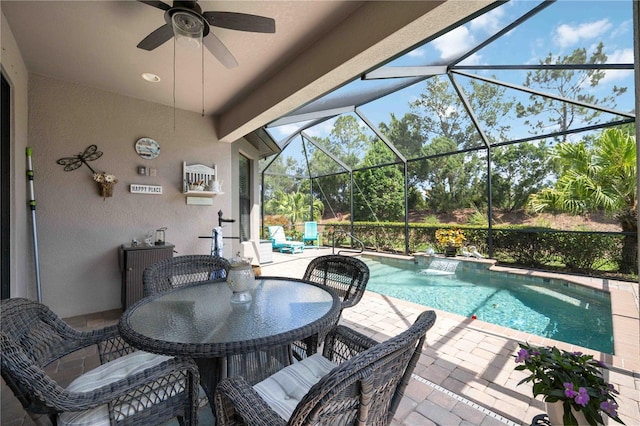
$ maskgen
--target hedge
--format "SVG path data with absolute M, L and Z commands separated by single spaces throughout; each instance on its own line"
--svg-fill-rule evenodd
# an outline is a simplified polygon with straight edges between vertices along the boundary
M 574 231 L 561 231 L 548 228 L 526 228 L 518 226 L 495 226 L 492 233 L 493 257 L 502 263 L 508 263 L 526 267 L 539 268 L 551 267 L 563 270 L 597 275 L 605 271 L 617 272 L 625 233 L 617 233 Z M 445 248 L 438 244 L 435 238 L 435 233 L 437 229 L 455 228 L 462 229 L 466 239 L 465 246 L 475 246 L 480 253 L 488 254 L 488 229 L 484 227 L 423 224 L 409 224 L 409 253 L 423 252 L 429 246 L 441 254 Z M 405 253 L 404 241 L 405 223 L 392 223 L 356 222 L 353 226 L 354 236 L 363 242 L 367 250 L 383 252 Z M 343 222 L 329 222 L 322 225 L 323 241 L 325 245 L 331 245 L 333 236 L 338 247 L 350 247 L 350 239 L 345 233 L 351 233 L 351 224 Z

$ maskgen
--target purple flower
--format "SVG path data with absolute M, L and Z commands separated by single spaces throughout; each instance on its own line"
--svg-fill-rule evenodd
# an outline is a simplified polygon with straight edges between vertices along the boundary
M 609 416 L 614 418 L 618 416 L 617 410 L 618 406 L 615 402 L 616 401 L 605 401 L 600 404 L 600 408 L 608 414 Z
M 574 399 L 577 404 L 584 406 L 586 406 L 590 398 L 585 387 L 579 387 L 578 393 L 575 397 Z M 566 395 L 566 390 L 565 393 Z
M 598 360 L 595 360 L 595 361 L 598 365 L 599 367 L 603 368 L 607 368 L 606 363 L 605 365 L 602 361 Z
M 566 397 L 571 398 L 573 398 L 578 395 L 578 391 L 577 393 L 573 388 L 573 384 L 569 382 L 565 382 L 567 383 L 563 383 L 563 385 L 565 388 L 564 392 Z
M 529 352 L 525 349 L 523 348 L 518 351 L 518 354 L 515 360 L 516 363 L 525 362 L 523 361 L 527 360 L 530 356 Z
M 574 351 L 573 354 L 577 356 L 581 356 L 582 354 L 582 352 L 578 351 Z

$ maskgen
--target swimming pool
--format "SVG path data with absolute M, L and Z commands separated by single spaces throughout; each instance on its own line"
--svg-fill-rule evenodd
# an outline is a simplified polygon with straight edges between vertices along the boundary
M 609 293 L 584 289 L 579 286 L 562 280 L 527 277 L 520 277 L 510 274 L 485 270 L 461 268 L 459 260 L 433 259 L 431 264 L 419 265 L 412 261 L 362 256 L 362 260 L 369 266 L 371 275 L 367 286 L 367 290 L 467 317 L 475 317 L 480 320 L 537 335 L 574 344 L 610 354 L 614 353 L 611 306 Z

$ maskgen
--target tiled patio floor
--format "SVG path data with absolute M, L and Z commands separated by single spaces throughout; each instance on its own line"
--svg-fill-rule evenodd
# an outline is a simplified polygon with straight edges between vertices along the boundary
M 534 416 L 544 411 L 543 402 L 532 399 L 530 385 L 515 386 L 525 373 L 514 371 L 513 355 L 517 346 L 517 340 L 527 340 L 537 344 L 548 344 L 549 340 L 437 310 L 438 318 L 435 325 L 428 333 L 422 356 L 394 419 L 393 425 L 514 425 L 528 425 Z M 619 308 L 629 312 L 616 312 L 620 318 L 615 334 L 625 341 L 625 357 L 594 354 L 614 367 L 606 373 L 619 390 L 620 416 L 627 425 L 640 425 L 640 354 L 639 350 L 637 284 L 633 287 L 629 284 L 630 291 L 625 299 L 632 301 Z M 407 328 L 426 307 L 368 292 L 359 304 L 344 311 L 341 322 L 379 340 L 385 340 Z M 316 256 L 331 253 L 330 249 L 307 249 L 304 253 L 295 255 L 274 253 L 274 262 L 261 267 L 263 275 L 301 277 L 310 259 Z M 1 392 L 0 420 L 2 425 L 28 425 L 33 424 L 3 382 Z M 95 357 L 87 353 L 59 361 L 55 369 L 62 385 L 66 385 L 71 378 L 94 365 Z M 117 322 L 120 311 L 102 313 L 67 319 L 76 328 L 94 328 Z M 201 415 L 201 424 L 206 424 L 210 417 Z

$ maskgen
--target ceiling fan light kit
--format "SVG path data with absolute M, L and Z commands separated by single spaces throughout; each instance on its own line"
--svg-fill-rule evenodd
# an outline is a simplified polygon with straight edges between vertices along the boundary
M 197 15 L 184 11 L 178 11 L 171 16 L 173 31 L 177 44 L 186 48 L 195 49 L 199 49 L 202 44 L 203 33 L 204 25 L 202 19 Z

